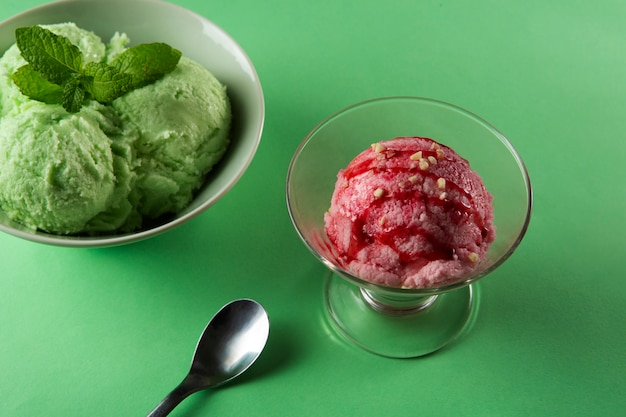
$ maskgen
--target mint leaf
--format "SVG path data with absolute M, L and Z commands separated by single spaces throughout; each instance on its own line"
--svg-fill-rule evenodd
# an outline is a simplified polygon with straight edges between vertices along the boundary
M 27 64 L 19 68 L 13 75 L 13 81 L 23 94 L 35 100 L 50 104 L 58 104 L 62 103 L 63 89 L 62 87 L 49 81 L 42 77 L 40 73 L 35 71 L 31 66 Z
M 82 84 L 83 78 L 79 75 L 73 75 L 63 84 L 62 105 L 69 113 L 75 113 L 79 111 L 86 96 L 86 92 Z
M 39 26 L 31 26 L 33 27 L 19 28 L 15 31 L 17 45 L 23 57 L 32 67 L 36 71 L 49 81 L 60 85 L 72 77 L 72 75 L 81 71 L 83 64 L 84 58 L 79 48 L 74 45 L 65 37 L 57 35 L 50 31 Z
M 156 81 L 175 69 L 181 57 L 182 53 L 168 45 L 163 43 L 150 43 L 148 44 L 142 44 L 129 48 L 110 62 L 110 65 L 116 68 L 121 72 L 132 76 L 133 84 L 133 88 L 138 88 Z
M 102 63 L 88 63 L 84 69 L 84 75 L 88 77 L 84 82 L 85 89 L 93 98 L 101 103 L 109 103 L 129 91 L 133 88 L 133 79 L 131 75 L 121 72 L 113 66 Z
M 175 69 L 181 57 L 181 52 L 163 43 L 142 44 L 128 49 L 108 64 L 102 62 L 85 64 L 85 60 L 79 48 L 71 43 L 70 39 L 38 26 L 15 29 L 17 47 L 28 64 L 16 70 L 12 77 L 14 82 L 23 94 L 33 99 L 49 104 L 61 104 L 69 112 L 78 112 L 84 101 L 90 97 L 102 103 L 107 104 L 130 91 L 154 82 Z

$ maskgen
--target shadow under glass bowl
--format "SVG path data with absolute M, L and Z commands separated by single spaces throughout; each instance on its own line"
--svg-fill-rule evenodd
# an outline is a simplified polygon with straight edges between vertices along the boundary
M 346 338 L 366 350 L 388 357 L 416 357 L 436 351 L 454 339 L 470 322 L 478 307 L 478 289 L 473 283 L 496 269 L 514 252 L 527 230 L 531 215 L 532 195 L 528 173 L 521 158 L 506 138 L 496 129 L 478 116 L 449 103 L 420 97 L 383 97 L 354 104 L 332 115 L 313 129 L 296 150 L 287 173 L 287 206 L 295 229 L 306 246 L 330 271 L 327 278 L 324 297 L 331 323 Z M 324 231 L 324 214 L 329 207 L 338 171 L 346 167 L 354 157 L 373 143 L 402 136 L 428 137 L 450 147 L 470 162 L 471 166 L 481 177 L 487 189 L 493 196 L 496 237 L 480 267 L 471 277 L 443 287 L 419 289 L 409 289 L 386 287 L 366 281 L 344 269 Z
M 0 51 L 4 51 L 15 43 L 14 30 L 19 27 L 69 22 L 74 22 L 80 27 L 94 32 L 106 42 L 117 32 L 125 32 L 133 44 L 156 42 L 165 42 L 178 49 L 186 56 L 198 62 L 211 71 L 226 86 L 232 108 L 233 118 L 230 147 L 224 157 L 209 174 L 207 180 L 188 207 L 171 218 L 134 233 L 104 235 L 95 237 L 75 236 L 60 236 L 29 229 L 10 220 L 6 214 L 0 211 L 0 230 L 27 240 L 54 245 L 76 247 L 98 247 L 118 245 L 134 242 L 158 235 L 194 218 L 214 204 L 234 186 L 249 166 L 259 145 L 263 128 L 265 113 L 264 97 L 259 79 L 251 60 L 232 37 L 208 19 L 182 7 L 159 0 L 110 0 L 104 1 L 82 0 L 64 0 L 39 6 L 0 22 Z

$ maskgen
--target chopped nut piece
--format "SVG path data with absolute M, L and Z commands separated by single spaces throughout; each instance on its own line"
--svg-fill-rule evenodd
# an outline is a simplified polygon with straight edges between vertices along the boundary
M 440 177 L 439 179 L 438 177 L 437 184 L 438 188 L 444 190 L 446 186 L 446 182 L 445 178 Z
M 417 166 L 418 165 L 414 162 L 412 163 L 411 163 L 409 168 L 412 170 L 416 168 Z
M 406 184 L 403 182 L 399 182 L 398 185 L 398 187 L 402 189 L 405 188 Z
M 385 191 L 381 188 L 377 188 L 373 193 L 376 198 L 379 198 L 383 196 L 384 192 Z
M 472 253 L 469 254 L 468 257 L 469 260 L 474 263 L 478 261 L 479 259 L 479 257 L 477 253 L 472 252 Z
M 418 179 L 417 175 L 412 175 L 414 176 L 409 177 L 409 181 L 414 184 L 415 183 L 416 183 Z
M 422 151 L 418 151 L 410 156 L 410 159 L 414 161 L 418 161 L 422 159 L 423 158 L 422 153 Z
M 441 149 L 437 149 L 436 152 L 436 157 L 439 161 L 440 160 L 444 159 L 445 155 L 445 152 Z
M 375 143 L 371 145 L 373 151 L 377 153 L 379 153 L 385 150 L 386 149 L 384 145 L 380 143 Z
M 428 160 L 431 165 L 433 165 L 437 164 L 437 159 L 433 156 L 428 156 Z
M 430 149 L 433 150 L 435 150 L 440 149 L 440 145 L 438 143 L 434 142 L 431 145 Z
M 428 169 L 430 165 L 428 161 L 425 159 L 423 159 L 419 161 L 419 168 L 422 170 L 426 170 Z
M 384 225 L 386 221 L 386 217 L 383 215 L 379 220 L 379 225 L 382 226 Z
M 441 200 L 445 200 L 447 198 L 447 194 L 446 192 L 442 192 L 439 196 L 440 201 Z
M 349 184 L 348 181 L 344 181 L 342 184 L 343 189 L 344 188 L 348 188 Z

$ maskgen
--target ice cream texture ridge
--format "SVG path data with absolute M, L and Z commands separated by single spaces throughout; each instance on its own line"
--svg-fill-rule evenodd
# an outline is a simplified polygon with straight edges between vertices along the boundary
M 357 156 L 338 174 L 329 210 L 324 214 L 325 232 L 333 245 L 342 268 L 356 277 L 383 286 L 414 289 L 440 287 L 469 278 L 478 269 L 495 237 L 495 231 L 492 198 L 479 175 L 471 169 L 469 163 L 453 150 L 429 138 L 417 137 L 400 137 L 375 143 Z
M 230 144 L 231 107 L 225 86 L 200 64 L 183 55 L 174 70 L 156 82 L 129 92 L 106 105 L 90 99 L 78 112 L 69 113 L 60 105 L 44 103 L 30 99 L 21 93 L 12 80 L 13 73 L 26 63 L 16 45 L 12 45 L 0 59 L 0 209 L 8 218 L 29 228 L 55 234 L 72 235 L 78 234 L 95 235 L 136 231 L 162 218 L 179 212 L 189 204 L 213 167 L 222 159 Z M 72 23 L 43 25 L 57 35 L 63 35 L 81 50 L 86 62 L 108 62 L 126 50 L 131 39 L 119 32 L 107 44 L 95 34 Z

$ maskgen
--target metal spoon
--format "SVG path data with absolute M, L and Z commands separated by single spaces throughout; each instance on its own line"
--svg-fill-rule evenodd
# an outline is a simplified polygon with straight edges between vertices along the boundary
M 147 417 L 159 417 L 166 416 L 182 401 L 191 394 L 204 389 L 215 387 L 231 380 L 247 370 L 256 360 L 265 346 L 269 333 L 269 320 L 266 312 L 260 304 L 250 299 L 239 299 L 229 303 L 220 309 L 208 324 L 198 342 L 189 373 L 177 387 L 167 395 Z

